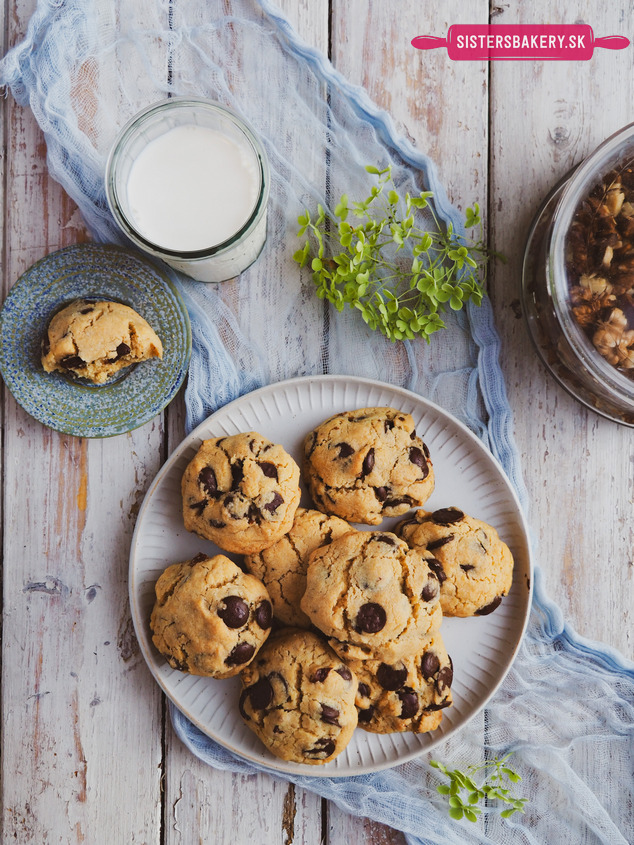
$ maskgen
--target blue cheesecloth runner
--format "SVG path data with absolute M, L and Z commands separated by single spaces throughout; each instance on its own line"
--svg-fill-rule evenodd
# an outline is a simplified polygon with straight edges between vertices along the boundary
M 122 242 L 107 207 L 104 189 L 105 160 L 115 135 L 134 112 L 170 94 L 204 96 L 222 102 L 246 117 L 264 141 L 272 171 L 267 248 L 257 264 L 268 284 L 250 287 L 251 270 L 244 273 L 225 302 L 214 287 L 198 284 L 172 273 L 190 312 L 194 345 L 186 395 L 188 430 L 227 402 L 258 386 L 294 376 L 329 372 L 374 378 L 409 388 L 437 402 L 468 425 L 498 457 L 526 508 L 526 499 L 498 355 L 498 343 L 489 302 L 449 317 L 447 330 L 434 337 L 429 347 L 420 342 L 392 344 L 369 330 L 355 313 L 330 314 L 314 294 L 309 274 L 292 263 L 297 214 L 346 191 L 353 197 L 365 196 L 370 185 L 364 164 L 391 165 L 400 190 L 432 190 L 438 216 L 461 230 L 461 217 L 449 204 L 430 159 L 398 136 L 389 117 L 372 104 L 364 91 L 349 84 L 320 53 L 306 46 L 269 0 L 197 0 L 126 4 L 109 0 L 39 0 L 25 39 L 0 62 L 0 84 L 8 86 L 19 104 L 29 105 L 46 137 L 49 169 L 78 205 L 96 241 Z M 428 765 L 429 754 L 393 769 L 346 779 L 274 774 L 324 796 L 351 813 L 369 817 L 404 831 L 410 843 L 575 843 L 633 843 L 634 837 L 634 666 L 613 649 L 582 639 L 566 625 L 558 608 L 545 596 L 538 567 L 529 628 L 512 669 L 486 710 L 487 734 L 468 726 L 435 748 L 430 756 L 460 768 L 514 751 L 511 764 L 524 778 L 516 791 L 529 799 L 525 812 L 504 821 L 495 807 L 484 807 L 478 823 L 452 820 L 436 786 L 445 780 Z M 192 752 L 214 767 L 244 773 L 261 770 L 202 735 L 175 707 L 171 709 L 175 731 Z M 277 319 L 257 321 L 259 301 L 275 302 Z M 301 314 L 301 337 L 295 326 Z

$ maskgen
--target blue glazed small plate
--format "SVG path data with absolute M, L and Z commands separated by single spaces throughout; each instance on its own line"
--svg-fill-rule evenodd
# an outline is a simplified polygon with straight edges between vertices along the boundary
M 188 313 L 180 295 L 170 280 L 150 259 L 118 246 L 83 243 L 64 248 L 45 257 L 24 273 L 10 291 L 0 314 L 0 369 L 6 385 L 22 408 L 44 425 L 61 432 L 83 437 L 106 437 L 125 433 L 149 421 L 171 402 L 185 378 L 191 353 L 191 329 Z M 52 316 L 66 304 L 78 298 L 111 300 L 127 304 L 146 319 L 163 342 L 163 358 L 142 362 L 127 369 L 117 379 L 100 386 L 80 382 L 60 373 L 46 373 L 41 366 L 41 340 Z

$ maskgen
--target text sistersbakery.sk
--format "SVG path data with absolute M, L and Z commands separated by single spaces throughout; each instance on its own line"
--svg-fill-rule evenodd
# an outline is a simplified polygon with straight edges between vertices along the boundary
M 455 50 L 463 49 L 470 50 L 500 50 L 504 49 L 527 50 L 569 49 L 574 50 L 586 48 L 586 38 L 585 34 L 561 34 L 557 35 L 551 34 L 530 35 L 508 34 L 503 35 L 497 34 L 481 34 L 457 35 L 455 41 Z
M 446 38 L 429 35 L 416 36 L 411 43 L 416 49 L 425 50 L 446 47 L 450 59 L 455 61 L 496 60 L 551 60 L 584 61 L 591 59 L 597 47 L 613 50 L 621 50 L 630 45 L 629 38 L 619 35 L 604 36 L 596 38 L 591 26 L 587 24 L 547 24 L 543 25 L 529 24 L 456 24 L 449 27 Z

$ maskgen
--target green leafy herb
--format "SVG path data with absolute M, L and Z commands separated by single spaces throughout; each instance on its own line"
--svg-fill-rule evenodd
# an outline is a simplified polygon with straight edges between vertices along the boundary
M 457 819 L 465 818 L 474 823 L 482 810 L 477 804 L 484 799 L 500 801 L 509 806 L 500 812 L 501 817 L 508 818 L 516 812 L 523 812 L 528 799 L 515 797 L 511 791 L 510 785 L 521 781 L 521 776 L 505 764 L 511 753 L 500 759 L 495 759 L 478 766 L 469 766 L 465 772 L 458 769 L 450 769 L 439 761 L 431 760 L 429 765 L 440 770 L 449 780 L 449 784 L 441 784 L 436 787 L 440 794 L 448 796 L 449 813 L 452 818 Z M 479 773 L 485 773 L 485 780 L 478 786 L 473 778 Z
M 342 195 L 331 217 L 320 204 L 315 218 L 306 210 L 298 219 L 299 227 L 298 237 L 307 237 L 302 248 L 295 253 L 294 260 L 302 266 L 310 263 L 318 296 L 329 301 L 341 312 L 346 305 L 358 310 L 371 329 L 378 329 L 392 341 L 419 336 L 429 341 L 432 334 L 445 326 L 442 315 L 447 306 L 457 312 L 468 300 L 480 305 L 484 293 L 479 277 L 492 253 L 483 242 L 479 204 L 466 210 L 466 228 L 480 227 L 477 241 L 469 246 L 455 233 L 451 224 L 442 228 L 429 201 L 433 195 L 430 191 L 401 198 L 394 188 L 390 166 L 382 170 L 370 165 L 365 170 L 378 178 L 364 201 L 351 202 L 346 194 Z M 417 225 L 418 212 L 427 209 L 434 222 L 431 232 Z

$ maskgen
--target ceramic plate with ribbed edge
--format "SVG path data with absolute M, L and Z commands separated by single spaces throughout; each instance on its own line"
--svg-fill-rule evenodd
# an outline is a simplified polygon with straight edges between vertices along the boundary
M 186 375 L 191 352 L 191 331 L 189 317 L 181 296 L 167 276 L 150 259 L 118 246 L 84 243 L 70 246 L 49 254 L 24 273 L 11 289 L 0 314 L 0 369 L 6 385 L 18 403 L 32 416 L 50 428 L 69 434 L 86 437 L 106 437 L 128 432 L 153 418 L 173 399 Z M 130 306 L 150 324 L 162 341 L 164 351 L 162 359 L 152 359 L 127 368 L 105 385 L 94 386 L 58 373 L 46 373 L 41 366 L 41 340 L 52 316 L 66 304 L 78 298 L 117 301 Z
M 265 387 L 242 397 L 220 409 L 199 426 L 176 448 L 153 482 L 140 510 L 132 543 L 130 562 L 130 597 L 135 628 L 142 652 L 156 680 L 174 703 L 201 731 L 243 758 L 277 770 L 313 776 L 341 777 L 367 773 L 403 763 L 453 735 L 480 711 L 504 679 L 517 652 L 528 618 L 532 591 L 531 562 L 527 530 L 516 495 L 497 461 L 467 428 L 441 408 L 411 392 L 379 382 L 344 376 L 302 377 Z M 495 612 L 487 616 L 462 619 L 445 617 L 440 630 L 454 665 L 453 706 L 443 711 L 441 726 L 432 733 L 373 734 L 357 728 L 347 748 L 332 762 L 318 766 L 285 762 L 271 755 L 243 722 L 238 711 L 240 679 L 218 680 L 195 676 L 172 669 L 152 644 L 149 620 L 154 601 L 154 584 L 165 567 L 202 551 L 213 555 L 221 550 L 183 529 L 180 484 L 183 471 L 204 439 L 254 430 L 285 447 L 301 465 L 302 439 L 314 426 L 335 413 L 369 406 L 390 406 L 412 414 L 417 431 L 429 448 L 436 476 L 436 489 L 424 507 L 431 510 L 454 505 L 494 526 L 514 553 L 515 565 L 512 589 Z M 393 527 L 397 519 L 383 521 L 381 529 Z M 304 489 L 301 504 L 311 506 Z M 378 527 L 358 526 L 373 531 Z

